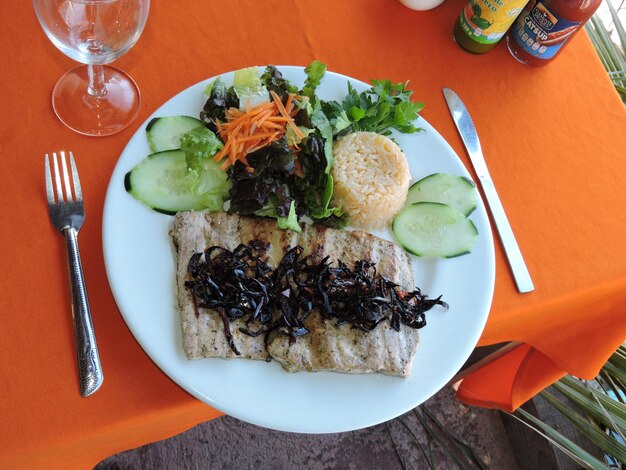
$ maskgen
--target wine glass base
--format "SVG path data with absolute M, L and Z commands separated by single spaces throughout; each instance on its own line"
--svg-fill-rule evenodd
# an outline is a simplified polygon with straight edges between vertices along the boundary
M 123 130 L 134 120 L 138 113 L 141 99 L 139 90 L 133 79 L 123 71 L 111 66 L 102 66 L 106 93 L 102 96 L 95 96 L 89 93 L 89 69 L 87 65 L 82 65 L 64 74 L 55 85 L 52 95 L 52 106 L 58 118 L 68 127 L 78 133 L 91 136 L 105 136 L 114 134 Z

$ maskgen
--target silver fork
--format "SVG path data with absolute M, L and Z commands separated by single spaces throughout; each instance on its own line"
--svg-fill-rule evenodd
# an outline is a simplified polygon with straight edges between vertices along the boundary
M 72 152 L 69 152 L 69 156 L 72 176 L 70 180 L 64 151 L 60 151 L 61 171 L 60 173 L 56 152 L 52 154 L 54 174 L 54 184 L 51 172 L 50 163 L 48 154 L 45 155 L 45 173 L 48 209 L 53 226 L 65 236 L 71 292 L 73 322 L 78 361 L 78 369 L 81 395 L 85 397 L 95 392 L 101 385 L 103 381 L 103 374 L 98 351 L 83 274 L 81 260 L 78 246 L 77 235 L 84 222 L 84 208 L 80 182 Z

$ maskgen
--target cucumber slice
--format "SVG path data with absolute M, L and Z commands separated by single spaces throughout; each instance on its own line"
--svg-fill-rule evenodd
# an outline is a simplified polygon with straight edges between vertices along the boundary
M 124 182 L 126 190 L 136 199 L 157 211 L 168 214 L 174 214 L 180 211 L 208 209 L 212 211 L 217 211 L 223 209 L 223 197 L 228 193 L 229 185 L 226 173 L 220 169 L 218 164 L 210 161 L 203 172 L 188 171 L 186 161 L 186 153 L 180 150 L 170 150 L 149 155 L 126 174 Z
M 204 125 L 201 120 L 188 116 L 167 116 L 165 117 L 158 117 L 151 120 L 146 127 L 147 139 L 151 151 L 155 153 L 169 150 L 180 149 L 180 137 L 187 132 Z
M 449 205 L 467 216 L 477 207 L 477 194 L 476 186 L 472 181 L 465 177 L 441 173 L 435 173 L 424 178 L 415 183 L 409 188 L 406 203 L 407 206 L 417 202 L 437 202 Z
M 392 229 L 396 237 L 405 250 L 417 256 L 430 257 L 441 257 L 450 258 L 466 254 L 470 252 L 476 240 L 478 232 L 472 221 L 464 216 L 464 214 L 448 205 L 435 202 L 418 202 L 405 207 L 396 217 L 393 222 Z

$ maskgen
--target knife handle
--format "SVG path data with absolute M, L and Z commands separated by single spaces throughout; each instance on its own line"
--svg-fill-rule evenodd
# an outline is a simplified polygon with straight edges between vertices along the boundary
M 521 252 L 505 213 L 504 209 L 493 183 L 489 177 L 485 178 L 479 178 L 484 193 L 497 230 L 505 251 L 506 256 L 519 292 L 524 293 L 529 292 L 534 290 L 534 286 Z

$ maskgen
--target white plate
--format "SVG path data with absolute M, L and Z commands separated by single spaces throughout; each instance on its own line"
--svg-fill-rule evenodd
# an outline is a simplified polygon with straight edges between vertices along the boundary
M 422 403 L 443 387 L 466 361 L 477 342 L 486 322 L 492 299 L 495 276 L 493 238 L 482 201 L 471 216 L 480 234 L 471 254 L 451 259 L 434 260 L 414 259 L 415 283 L 432 298 L 441 294 L 451 307 L 446 311 L 437 307 L 427 314 L 427 326 L 420 331 L 420 345 L 414 359 L 412 376 L 405 379 L 376 374 L 355 375 L 326 372 L 289 374 L 277 364 L 258 361 L 208 359 L 189 361 L 184 354 L 176 304 L 175 257 L 168 235 L 168 228 L 171 218 L 148 209 L 128 195 L 124 188 L 124 175 L 149 153 L 144 127 L 152 117 L 182 114 L 198 116 L 205 101 L 203 90 L 210 79 L 192 86 L 175 96 L 158 109 L 129 141 L 113 172 L 106 196 L 103 219 L 103 240 L 105 264 L 110 285 L 119 309 L 132 333 L 148 355 L 169 377 L 194 396 L 227 414 L 257 425 L 284 431 L 315 433 L 341 432 L 362 428 L 389 420 Z M 421 117 L 417 122 L 426 132 L 394 136 L 407 155 L 414 181 L 435 172 L 470 176 L 450 145 Z M 346 93 L 348 80 L 360 92 L 369 85 L 329 71 L 318 89 L 321 99 L 341 99 Z M 285 66 L 280 68 L 286 78 L 301 87 L 305 77 L 302 67 Z M 232 81 L 232 72 L 221 75 L 227 84 Z M 384 233 L 385 238 L 391 238 L 391 233 Z

